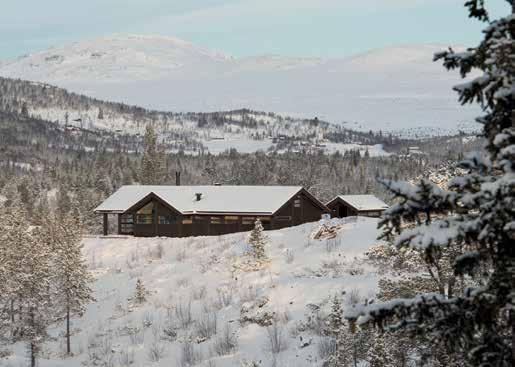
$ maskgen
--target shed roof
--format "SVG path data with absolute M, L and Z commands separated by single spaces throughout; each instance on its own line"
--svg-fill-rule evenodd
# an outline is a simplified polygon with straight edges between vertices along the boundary
M 330 203 L 337 199 L 340 199 L 357 210 L 362 211 L 383 210 L 388 208 L 388 205 L 373 195 L 340 195 L 330 201 Z
M 131 185 L 123 186 L 96 208 L 94 212 L 103 213 L 123 213 L 150 194 L 155 195 L 183 214 L 208 213 L 252 213 L 273 214 L 303 188 L 299 186 L 164 186 Z M 197 202 L 196 193 L 201 193 L 201 199 Z

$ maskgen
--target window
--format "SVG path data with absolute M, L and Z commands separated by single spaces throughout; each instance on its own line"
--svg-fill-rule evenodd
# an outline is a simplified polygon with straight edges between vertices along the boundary
M 138 210 L 136 214 L 136 223 L 139 224 L 152 224 L 153 222 L 154 203 L 152 201 L 147 204 Z
M 220 217 L 211 217 L 210 219 L 210 223 L 213 224 L 222 224 L 222 218 Z
M 242 217 L 242 224 L 246 225 L 253 224 L 255 223 L 256 219 L 255 217 Z
M 134 218 L 132 214 L 122 214 L 120 217 L 120 233 L 132 233 L 133 231 L 133 226 Z
M 298 198 L 294 200 L 294 207 L 299 208 L 301 207 L 301 200 L 302 199 Z
M 291 216 L 278 216 L 275 218 L 279 221 L 291 221 Z
M 269 217 L 260 217 L 256 218 L 259 219 L 263 224 L 265 223 L 269 223 L 271 220 L 271 218 Z
M 239 221 L 239 217 L 237 216 L 225 216 L 225 222 L 229 224 L 230 223 L 237 223 Z
M 176 217 L 169 215 L 162 215 L 158 216 L 158 223 L 161 224 L 175 224 L 176 222 Z
M 152 214 L 137 214 L 136 219 L 136 223 L 139 224 L 151 224 L 153 223 L 152 218 L 153 217 Z
M 182 224 L 192 224 L 193 222 L 193 221 L 192 217 L 184 217 L 182 220 Z

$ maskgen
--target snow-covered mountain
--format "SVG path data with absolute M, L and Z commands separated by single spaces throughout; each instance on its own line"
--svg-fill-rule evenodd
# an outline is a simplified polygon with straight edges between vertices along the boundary
M 50 83 L 81 93 L 102 99 L 123 102 L 164 111 L 215 111 L 248 108 L 304 117 L 314 117 L 345 124 L 350 128 L 393 130 L 410 129 L 436 131 L 459 128 L 467 129 L 478 111 L 458 105 L 452 86 L 459 83 L 459 76 L 444 70 L 440 64 L 432 62 L 432 55 L 446 47 L 442 45 L 417 45 L 389 47 L 342 59 L 295 58 L 270 55 L 236 58 L 171 37 L 129 35 L 105 37 L 54 48 L 0 63 L 0 75 Z

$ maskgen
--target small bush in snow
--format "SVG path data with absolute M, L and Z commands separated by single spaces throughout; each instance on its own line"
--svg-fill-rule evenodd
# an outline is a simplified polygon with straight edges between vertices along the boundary
M 317 347 L 317 351 L 319 356 L 322 360 L 326 360 L 330 357 L 334 355 L 336 352 L 336 348 L 337 344 L 335 338 L 331 337 L 322 337 L 318 340 Z
M 183 328 L 188 328 L 191 324 L 193 321 L 191 307 L 191 301 L 190 301 L 186 303 L 180 303 L 176 304 L 175 309 L 175 315 L 182 329 Z
M 191 294 L 193 299 L 196 300 L 200 300 L 205 298 L 207 291 L 207 290 L 206 286 L 203 285 L 197 288 L 196 286 L 192 291 Z
M 228 287 L 223 287 L 225 288 L 218 288 L 217 291 L 217 297 L 215 301 L 215 306 L 217 309 L 221 309 L 227 307 L 232 303 L 233 297 L 233 293 L 232 289 Z
M 244 287 L 240 292 L 240 303 L 252 302 L 256 300 L 258 298 L 259 294 L 259 290 L 255 287 L 251 285 L 247 287 Z
M 330 253 L 334 251 L 338 248 L 339 244 L 339 241 L 336 239 L 338 238 L 329 238 L 325 240 L 325 248 L 328 253 Z
M 199 318 L 196 322 L 196 336 L 202 339 L 205 340 L 210 338 L 217 333 L 217 314 L 213 312 L 209 313 L 202 313 Z
M 190 367 L 195 365 L 200 362 L 201 358 L 201 356 L 199 352 L 195 350 L 193 343 L 189 342 L 184 342 L 181 346 L 180 366 L 183 367 Z
M 134 300 L 136 304 L 143 304 L 146 300 L 146 290 L 141 279 L 138 278 L 136 284 L 136 286 Z
M 227 355 L 233 353 L 237 349 L 238 343 L 236 336 L 232 334 L 228 323 L 224 328 L 221 334 L 216 337 L 213 347 L 216 354 L 219 356 Z
M 180 287 L 186 287 L 189 283 L 189 279 L 186 277 L 180 277 L 176 282 L 177 286 Z
M 183 262 L 187 257 L 186 247 L 182 247 L 184 248 L 179 249 L 176 254 L 175 256 L 175 260 L 178 262 Z
M 118 358 L 119 364 L 119 366 L 123 367 L 127 367 L 131 366 L 134 362 L 134 351 L 126 346 L 126 347 L 121 350 Z
M 283 327 L 275 320 L 270 327 L 269 325 L 266 329 L 268 338 L 267 343 L 268 350 L 274 355 L 279 353 L 287 349 L 287 342 L 284 336 Z
M 165 347 L 159 340 L 160 339 L 154 339 L 149 348 L 147 352 L 147 356 L 150 362 L 159 362 L 165 355 L 166 348 Z
M 355 305 L 361 302 L 361 296 L 360 291 L 358 288 L 354 288 L 350 290 L 347 296 L 347 304 L 350 305 Z
M 256 260 L 265 260 L 266 258 L 265 247 L 268 241 L 268 239 L 265 233 L 262 225 L 260 220 L 258 219 L 255 223 L 254 229 L 250 233 L 248 238 L 248 242 L 251 246 L 253 255 Z
M 289 249 L 286 249 L 285 254 L 285 260 L 287 264 L 290 264 L 294 262 L 295 256 L 293 250 Z

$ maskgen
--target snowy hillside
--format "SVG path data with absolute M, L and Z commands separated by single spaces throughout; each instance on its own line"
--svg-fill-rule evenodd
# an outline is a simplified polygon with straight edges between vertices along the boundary
M 329 299 L 340 293 L 348 304 L 375 295 L 377 277 L 374 268 L 363 260 L 363 253 L 376 242 L 378 220 L 369 218 L 348 218 L 333 221 L 342 226 L 336 239 L 314 240 L 309 237 L 319 222 L 286 229 L 267 232 L 271 242 L 266 249 L 270 261 L 258 268 L 253 268 L 247 256 L 246 233 L 221 236 L 177 239 L 163 238 L 135 238 L 121 237 L 85 239 L 85 254 L 96 279 L 94 287 L 96 302 L 90 304 L 84 317 L 73 322 L 72 350 L 75 357 L 62 359 L 63 348 L 62 325 L 52 331 L 55 341 L 47 343 L 40 367 L 117 366 L 244 366 L 243 362 L 255 361 L 260 367 L 272 366 L 275 358 L 277 366 L 320 366 L 321 317 L 329 311 Z M 148 293 L 146 302 L 137 305 L 133 299 L 137 279 L 141 279 Z M 16 353 L 4 362 L 11 366 L 19 366 L 25 355 L 23 345 L 16 345 Z M 280 352 L 271 350 L 269 333 L 274 333 L 281 344 Z
M 402 130 L 415 128 L 417 133 L 439 134 L 459 129 L 468 130 L 476 127 L 470 124 L 477 112 L 472 108 L 460 107 L 451 88 L 460 81 L 455 73 L 447 73 L 440 64 L 432 62 L 433 53 L 445 49 L 446 45 L 415 45 L 390 47 L 343 59 L 322 59 L 285 57 L 270 55 L 242 58 L 238 59 L 170 37 L 132 35 L 106 37 L 51 49 L 4 62 L 0 66 L 0 75 L 50 83 L 97 98 L 134 104 L 153 109 L 171 111 L 215 111 L 247 108 L 309 118 L 314 116 L 352 128 L 380 130 Z

